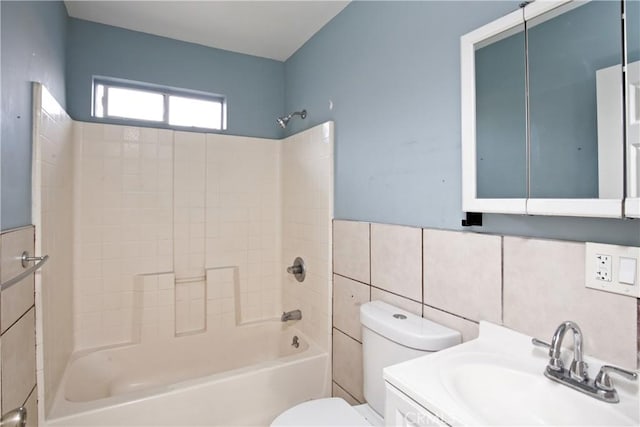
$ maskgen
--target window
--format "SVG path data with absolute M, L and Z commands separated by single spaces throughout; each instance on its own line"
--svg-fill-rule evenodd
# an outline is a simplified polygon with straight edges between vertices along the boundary
M 224 130 L 226 126 L 226 104 L 223 96 L 208 93 L 172 88 L 167 88 L 143 83 L 95 77 L 93 83 L 93 117 L 131 121 L 142 121 L 161 124 L 172 127 Z

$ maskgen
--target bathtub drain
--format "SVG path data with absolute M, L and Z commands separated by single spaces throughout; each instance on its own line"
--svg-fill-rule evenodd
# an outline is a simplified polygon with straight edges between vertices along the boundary
M 300 344 L 299 343 L 299 338 L 296 336 L 294 336 L 291 344 L 294 348 L 298 348 Z

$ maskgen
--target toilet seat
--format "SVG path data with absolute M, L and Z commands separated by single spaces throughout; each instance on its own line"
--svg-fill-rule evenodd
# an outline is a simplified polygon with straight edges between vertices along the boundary
M 271 427 L 298 426 L 348 426 L 371 427 L 371 424 L 357 411 L 345 401 L 339 398 L 324 398 L 309 401 L 299 404 L 287 410 L 281 414 L 271 423 Z

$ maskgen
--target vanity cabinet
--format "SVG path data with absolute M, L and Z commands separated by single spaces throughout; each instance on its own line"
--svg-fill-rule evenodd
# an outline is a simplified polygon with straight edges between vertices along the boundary
M 385 381 L 385 415 L 384 417 L 386 426 L 408 427 L 450 427 L 444 422 L 425 408 L 416 402 L 389 383 Z
M 636 60 L 637 17 L 623 19 L 623 2 L 595 1 L 537 1 L 461 37 L 463 211 L 620 218 L 624 215 L 633 216 L 635 198 L 640 215 L 640 142 L 640 115 L 638 78 L 629 72 L 624 73 L 623 64 Z M 626 16 L 640 12 L 637 1 L 626 1 Z M 627 51 L 623 51 L 623 35 L 627 36 Z M 625 89 L 627 105 L 623 104 Z
M 617 378 L 613 380 L 619 402 L 614 404 L 598 399 L 599 394 L 592 380 L 575 389 L 574 383 L 561 377 L 559 382 L 548 378 L 544 373 L 549 363 L 548 349 L 534 345 L 531 336 L 485 321 L 480 321 L 478 337 L 455 346 L 383 368 L 386 391 L 385 399 L 385 425 L 409 427 L 442 426 L 609 426 L 640 426 L 640 392 L 637 380 Z M 600 368 L 611 363 L 585 354 L 582 360 L 588 365 L 588 378 L 596 378 Z M 635 350 L 631 345 L 623 357 L 635 367 Z M 562 349 L 564 359 L 571 356 L 571 350 Z M 608 348 L 606 353 L 615 354 Z M 604 344 L 598 351 L 606 349 Z

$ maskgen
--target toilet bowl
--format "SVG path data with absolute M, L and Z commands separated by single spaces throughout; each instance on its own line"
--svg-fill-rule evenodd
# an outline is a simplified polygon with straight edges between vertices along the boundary
M 340 398 L 323 398 L 302 403 L 287 410 L 280 415 L 272 422 L 271 426 L 283 427 L 288 426 L 351 426 L 358 427 L 362 426 L 383 425 L 380 423 L 374 423 L 367 419 L 363 413 L 358 410 L 359 407 L 369 407 L 366 404 L 353 407 L 349 405 L 346 401 Z
M 362 305 L 360 311 L 360 320 L 362 327 L 363 357 L 363 388 L 366 404 L 352 406 L 340 398 L 326 398 L 313 400 L 299 404 L 283 412 L 272 422 L 271 427 L 296 426 L 381 426 L 385 424 L 383 419 L 385 387 L 382 372 L 385 367 L 408 360 L 461 343 L 461 336 L 459 332 L 430 321 L 381 301 L 372 301 Z

